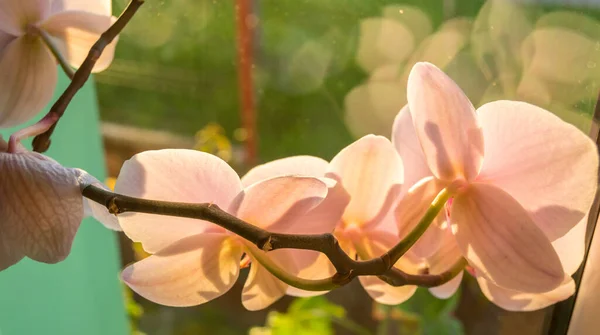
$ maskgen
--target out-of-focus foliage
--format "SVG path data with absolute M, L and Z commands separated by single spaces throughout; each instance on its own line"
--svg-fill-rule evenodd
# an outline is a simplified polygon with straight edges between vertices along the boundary
M 141 318 L 144 314 L 144 308 L 133 299 L 133 294 L 131 290 L 127 286 L 123 284 L 124 301 L 127 314 L 129 316 L 130 324 L 131 335 L 146 335 L 146 333 L 140 331 L 138 325 Z
M 535 6 L 526 6 L 514 1 L 487 0 L 474 17 L 456 15 L 437 26 L 422 7 L 403 4 L 386 6 L 378 17 L 370 17 L 362 20 L 356 55 L 357 63 L 370 77 L 349 91 L 345 98 L 345 122 L 355 137 L 370 133 L 386 133 L 399 108 L 406 104 L 406 82 L 411 68 L 417 61 L 428 61 L 442 69 L 459 84 L 476 107 L 494 100 L 517 100 L 530 102 L 548 110 L 585 131 L 589 130 L 592 108 L 600 88 L 600 73 L 597 68 L 600 60 L 600 22 L 586 13 L 564 10 L 546 12 Z
M 425 334 L 448 335 L 457 335 L 465 333 L 459 320 L 454 317 L 452 313 L 456 308 L 460 295 L 459 293 L 446 300 L 437 299 L 429 293 L 427 289 L 419 288 L 413 297 L 403 304 L 392 307 L 378 305 L 377 308 L 387 310 L 390 319 L 395 321 L 398 326 L 399 333 L 417 335 Z
M 265 327 L 255 327 L 250 330 L 249 335 L 305 335 L 320 334 L 325 335 L 334 334 L 334 329 L 333 325 L 337 324 L 346 328 L 357 334 L 369 334 L 369 332 L 363 329 L 350 320 L 346 319 L 346 312 L 342 306 L 336 305 L 330 302 L 323 296 L 303 298 L 297 299 L 291 304 L 286 313 L 274 312 L 269 313 Z
M 232 159 L 232 147 L 231 143 L 225 134 L 223 128 L 219 125 L 215 123 L 209 123 L 195 134 L 196 143 L 193 149 L 213 154 L 228 162 Z

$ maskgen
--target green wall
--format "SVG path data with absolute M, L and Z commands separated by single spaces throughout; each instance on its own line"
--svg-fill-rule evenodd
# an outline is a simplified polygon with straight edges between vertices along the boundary
M 117 237 L 116 233 L 109 231 L 92 219 L 85 219 L 77 234 L 71 254 L 64 262 L 53 265 L 42 264 L 26 259 L 14 266 L 0 273 L 0 335 L 32 335 L 36 334 L 65 335 L 75 334 L 80 335 L 116 335 L 128 333 L 128 325 L 123 304 L 122 289 L 118 276 L 120 270 Z M 88 82 L 75 98 L 57 128 L 52 138 L 52 145 L 47 154 L 66 166 L 82 168 L 103 181 L 105 177 L 105 172 L 94 82 Z M 66 86 L 69 80 L 62 75 L 57 88 L 56 97 Z M 1 131 L 6 140 L 13 130 Z

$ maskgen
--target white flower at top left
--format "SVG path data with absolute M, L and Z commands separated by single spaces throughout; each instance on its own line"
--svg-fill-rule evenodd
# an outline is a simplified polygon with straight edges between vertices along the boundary
M 91 184 L 102 187 L 100 182 L 83 170 L 64 167 L 52 159 L 37 153 L 28 151 L 20 146 L 14 153 L 7 153 L 7 144 L 0 136 L 0 169 L 2 177 L 0 179 L 0 271 L 12 266 L 25 257 L 44 263 L 56 263 L 65 259 L 70 252 L 75 235 L 83 218 L 87 215 L 95 217 L 109 229 L 120 230 L 116 216 L 109 214 L 105 208 L 82 197 L 81 190 Z
M 26 122 L 38 114 L 51 99 L 56 86 L 58 73 L 57 62 L 41 35 L 44 34 L 72 67 L 79 67 L 87 55 L 89 50 L 104 31 L 110 27 L 115 18 L 111 16 L 112 9 L 110 0 L 1 0 L 0 5 L 0 128 L 11 127 Z M 107 47 L 94 67 L 95 72 L 105 70 L 113 60 L 116 40 Z

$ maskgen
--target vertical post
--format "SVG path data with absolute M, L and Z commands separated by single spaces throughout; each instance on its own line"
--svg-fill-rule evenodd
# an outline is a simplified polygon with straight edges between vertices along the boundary
M 249 167 L 255 165 L 257 160 L 257 147 L 256 114 L 254 95 L 254 89 L 252 72 L 253 66 L 253 31 L 256 24 L 256 19 L 252 13 L 252 0 L 236 0 L 236 4 L 235 8 L 236 12 L 237 36 L 238 60 L 238 76 L 241 114 L 242 126 L 246 132 L 245 151 L 245 164 Z

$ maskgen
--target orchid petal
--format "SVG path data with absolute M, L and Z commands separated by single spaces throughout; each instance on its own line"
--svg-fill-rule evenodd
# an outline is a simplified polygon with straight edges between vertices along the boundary
M 72 66 L 77 68 L 80 67 L 88 55 L 90 49 L 97 41 L 102 33 L 108 29 L 116 19 L 110 16 L 94 14 L 82 11 L 67 11 L 58 13 L 50 17 L 41 24 L 41 29 L 45 30 L 51 35 L 57 38 L 62 42 L 57 44 L 62 48 L 61 52 Z M 99 72 L 105 70 L 111 63 L 114 57 L 115 49 L 118 38 L 115 38 L 111 43 L 107 45 L 101 55 L 97 60 L 93 68 L 92 72 Z
M 0 27 L 0 54 L 1 54 L 6 46 L 16 38 L 14 35 L 4 32 L 3 32 Z
M 569 275 L 573 275 L 579 268 L 585 256 L 585 239 L 588 220 L 588 215 L 585 215 L 576 226 L 563 236 L 553 241 L 552 244 L 560 259 L 565 272 Z
M 262 228 L 268 229 L 273 232 L 287 232 L 295 221 L 323 201 L 327 194 L 327 185 L 319 179 L 311 177 L 291 177 L 277 177 L 256 183 L 245 189 L 237 211 L 232 211 L 241 219 Z M 307 231 L 306 233 L 316 233 Z
M 87 198 L 83 197 L 84 215 L 93 217 L 105 226 L 106 228 L 117 231 L 121 231 L 120 225 L 116 216 L 110 213 L 106 207 Z M 109 191 L 111 190 L 95 178 L 85 171 L 80 169 L 75 169 L 75 171 L 78 175 L 78 182 L 82 191 L 87 187 L 91 185 Z
M 573 279 L 569 278 L 555 289 L 548 292 L 538 293 L 527 293 L 508 290 L 496 285 L 482 277 L 476 277 L 482 292 L 491 302 L 504 309 L 510 311 L 531 311 L 538 310 L 567 299 L 575 293 L 575 284 Z
M 54 263 L 64 260 L 70 252 L 72 243 L 78 228 L 83 218 L 83 204 L 77 176 L 74 170 L 65 168 L 59 164 L 36 153 L 0 153 L 0 171 L 2 171 L 2 181 L 0 185 L 0 230 L 5 238 L 21 253 L 37 261 L 48 263 Z
M 389 305 L 396 305 L 407 301 L 416 292 L 417 286 L 411 285 L 400 286 L 396 287 L 392 286 L 375 276 L 362 276 L 358 279 L 371 298 L 379 303 Z
M 300 278 L 316 280 L 323 279 L 333 276 L 337 271 L 326 255 L 321 253 L 307 250 L 295 250 L 292 256 L 296 265 L 296 270 L 293 274 Z M 286 292 L 287 295 L 298 297 L 306 297 L 315 296 L 327 293 L 327 291 L 305 291 L 289 285 Z
M 242 185 L 235 171 L 220 158 L 203 152 L 188 150 L 169 149 L 157 151 L 147 151 L 136 155 L 131 159 L 125 162 L 115 185 L 115 192 L 126 195 L 148 199 L 192 203 L 210 203 L 227 209 L 242 190 Z M 119 216 L 119 223 L 128 237 L 137 242 L 141 242 L 146 251 L 155 252 L 184 237 L 201 233 L 207 231 L 223 231 L 220 227 L 206 221 L 184 218 L 167 217 L 138 213 L 124 213 Z
M 407 190 L 420 180 L 424 178 L 433 175 L 427 164 L 425 156 L 415 129 L 413 121 L 408 105 L 405 105 L 395 118 L 392 133 L 392 142 L 399 154 L 405 162 L 410 162 L 410 164 L 405 164 L 404 169 L 404 190 Z
M 0 128 L 11 127 L 26 122 L 38 114 L 51 99 L 57 82 L 58 73 L 56 63 L 46 46 L 38 39 L 34 39 L 24 36 L 13 40 L 5 48 L 0 59 L 0 102 Z
M 450 270 L 462 257 L 462 254 L 451 231 L 451 227 L 447 226 L 443 231 L 443 237 L 440 248 L 435 254 L 428 258 L 429 270 L 429 274 L 440 274 Z M 445 284 L 428 289 L 433 295 L 440 299 L 446 299 L 452 296 L 458 289 L 462 280 L 464 271 L 460 271 L 459 274 Z
M 329 185 L 327 196 L 322 202 L 305 214 L 297 217 L 286 225 L 285 232 L 289 234 L 304 234 L 331 233 L 339 223 L 344 210 L 350 200 L 349 196 L 340 183 L 333 182 L 333 186 Z M 242 179 L 242 183 L 247 186 L 271 178 L 289 175 L 319 177 L 323 177 L 328 166 L 328 162 L 320 158 L 311 156 L 297 156 L 277 160 L 257 166 L 248 172 Z M 294 265 L 293 269 L 288 271 L 301 278 L 312 279 L 319 279 L 331 276 L 335 273 L 335 270 L 325 255 L 315 251 L 305 250 L 293 250 L 290 254 L 290 258 Z M 286 294 L 297 296 L 312 296 L 326 293 L 301 290 L 290 286 Z
M 13 265 L 17 263 L 24 257 L 23 253 L 22 253 L 15 248 L 10 241 L 4 234 L 0 234 L 0 271 L 2 271 Z
M 432 202 L 441 190 L 445 187 L 445 183 L 433 177 L 428 177 L 423 179 L 413 186 L 409 190 L 400 201 L 395 211 L 395 216 L 400 238 L 405 238 L 418 224 L 429 208 Z M 430 256 L 438 249 L 443 236 L 442 230 L 440 228 L 443 222 L 446 221 L 446 214 L 442 210 L 423 235 L 410 249 L 413 252 L 419 257 L 425 258 Z
M 329 172 L 325 175 L 339 181 L 352 198 L 343 215 L 343 220 L 348 224 L 364 225 L 385 214 L 391 205 L 390 199 L 396 200 L 399 192 L 399 188 L 403 181 L 403 168 L 401 159 L 389 141 L 382 136 L 367 135 L 345 148 L 331 160 Z
M 464 271 L 461 271 L 453 278 L 447 282 L 439 286 L 429 288 L 429 291 L 431 294 L 439 299 L 448 299 L 454 295 L 457 291 L 462 281 L 464 275 Z
M 255 259 L 250 252 L 249 255 L 252 261 L 249 274 L 242 292 L 242 303 L 245 308 L 251 311 L 261 310 L 269 306 L 284 296 L 288 285 L 278 279 L 259 263 Z M 279 252 L 285 250 L 276 250 L 269 253 L 269 257 L 273 259 L 280 267 L 286 263 L 282 260 L 287 259 L 284 253 Z M 262 252 L 264 251 L 256 250 L 252 252 Z
M 409 299 L 416 291 L 417 287 L 413 285 L 408 285 L 395 287 L 388 284 L 375 276 L 360 276 L 359 280 L 364 288 L 372 299 L 382 304 L 393 305 L 399 304 Z M 365 236 L 357 247 L 363 250 L 369 258 L 379 257 L 394 246 L 393 239 L 387 238 L 382 234 L 371 234 Z M 418 273 L 419 269 L 418 265 L 413 263 L 406 257 L 402 257 L 394 266 L 405 272 L 414 274 Z
M 297 219 L 303 222 L 289 227 L 288 233 L 300 234 L 309 232 L 316 233 L 323 233 L 332 232 L 339 222 L 343 212 L 350 199 L 349 196 L 340 183 L 327 178 L 321 178 L 321 180 L 327 183 L 329 188 L 326 198 L 321 203 L 311 210 L 305 215 Z M 258 182 L 275 177 L 289 176 L 320 177 L 324 177 L 326 171 L 328 167 L 328 162 L 320 158 L 312 156 L 294 156 L 273 161 L 258 166 L 250 170 L 242 179 L 242 184 L 246 187 Z
M 435 176 L 443 180 L 453 180 L 457 178 L 473 179 L 477 176 L 483 160 L 483 137 L 477 119 L 474 108 L 469 100 L 458 86 L 442 71 L 430 63 L 418 63 L 413 67 L 408 80 L 408 103 L 415 127 L 418 136 L 430 169 Z
M 0 30 L 16 36 L 21 36 L 28 24 L 34 24 L 41 20 L 48 15 L 50 8 L 50 4 L 48 0 L 4 0 L 0 2 Z
M 328 162 L 319 157 L 309 156 L 293 156 L 272 161 L 255 167 L 248 171 L 245 176 L 241 178 L 243 186 L 247 187 L 257 182 L 279 176 L 294 175 L 316 177 L 323 177 L 327 169 Z
M 532 216 L 535 222 L 546 234 L 551 241 L 563 235 L 582 219 L 589 210 L 593 201 L 597 186 L 598 156 L 596 146 L 593 141 L 575 127 L 564 122 L 554 115 L 540 108 L 523 102 L 507 101 L 496 101 L 482 106 L 478 111 L 484 134 L 486 156 L 479 180 L 491 183 L 501 188 L 517 200 Z
M 482 276 L 505 288 L 532 293 L 542 293 L 556 288 L 563 280 L 565 276 L 559 257 L 542 230 L 537 227 L 525 209 L 509 194 L 494 186 L 487 184 L 474 183 L 454 198 L 450 215 L 451 220 L 456 229 L 454 233 L 459 247 L 467 260 Z
M 241 246 L 233 244 L 226 234 L 205 233 L 187 237 L 173 244 L 151 256 L 129 266 L 123 270 L 122 277 L 125 283 L 137 293 L 149 300 L 163 305 L 183 307 L 198 305 L 216 298 L 227 292 L 235 283 L 239 274 L 239 261 L 243 251 Z
M 52 0 L 51 7 L 52 13 L 67 11 L 83 11 L 95 14 L 109 16 L 112 14 L 112 5 L 111 0 L 96 0 L 92 1 L 86 0 Z

